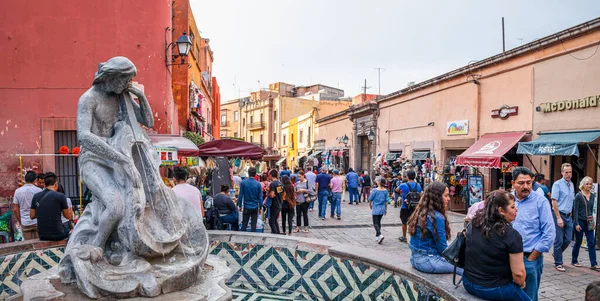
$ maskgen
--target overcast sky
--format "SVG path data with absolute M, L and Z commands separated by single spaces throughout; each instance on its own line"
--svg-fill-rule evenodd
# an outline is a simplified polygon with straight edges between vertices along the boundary
M 467 64 L 472 60 L 483 59 L 502 52 L 501 17 L 505 17 L 506 46 L 507 50 L 600 16 L 600 0 L 476 1 L 414 1 L 304 0 L 300 1 L 286 0 L 190 0 L 196 21 L 203 37 L 209 38 L 214 55 L 213 75 L 218 78 L 223 102 L 242 96 L 278 81 L 299 85 L 321 84 L 344 89 L 346 97 L 362 93 L 361 87 L 367 78 L 368 93 L 378 93 L 378 79 L 376 67 L 386 68 L 381 73 L 381 94 L 386 94 L 402 89 L 411 81 L 419 82 Z

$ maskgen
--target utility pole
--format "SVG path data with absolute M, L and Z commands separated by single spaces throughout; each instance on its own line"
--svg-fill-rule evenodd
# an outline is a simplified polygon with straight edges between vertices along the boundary
M 381 94 L 380 83 L 380 77 L 381 71 L 385 71 L 386 70 L 385 68 L 377 67 L 373 69 L 377 70 L 378 74 L 378 98 Z
M 366 90 L 372 88 L 369 86 L 367 86 L 367 81 L 365 78 L 365 81 L 364 86 L 360 87 L 363 89 L 363 102 L 366 102 L 367 98 L 366 94 Z
M 504 21 L 504 17 L 502 17 L 502 38 L 503 52 L 505 52 L 505 30 Z

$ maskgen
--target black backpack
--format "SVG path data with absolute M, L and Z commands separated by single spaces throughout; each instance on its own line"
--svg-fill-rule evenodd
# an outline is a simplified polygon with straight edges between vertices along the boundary
M 420 200 L 420 194 L 417 190 L 417 185 L 419 185 L 419 184 L 415 182 L 413 187 L 412 189 L 410 183 L 407 183 L 408 189 L 409 187 L 409 191 L 407 194 L 405 199 L 408 203 L 408 209 L 415 209 L 417 206 Z

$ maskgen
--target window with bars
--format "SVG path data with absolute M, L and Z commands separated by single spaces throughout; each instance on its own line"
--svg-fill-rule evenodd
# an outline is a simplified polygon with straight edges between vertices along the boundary
M 55 171 L 52 171 L 57 175 L 59 183 L 64 187 L 66 197 L 70 198 L 72 202 L 78 204 L 80 195 L 85 191 L 85 186 L 80 193 L 79 180 L 79 173 L 77 157 L 73 156 L 55 156 Z M 55 131 L 54 134 L 55 150 L 55 154 L 59 154 L 58 151 L 61 146 L 66 146 L 71 150 L 78 145 L 77 136 L 77 131 Z

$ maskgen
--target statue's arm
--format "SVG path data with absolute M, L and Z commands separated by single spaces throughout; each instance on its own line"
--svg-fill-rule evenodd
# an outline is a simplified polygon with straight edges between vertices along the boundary
M 92 97 L 84 94 L 81 98 L 78 105 L 77 120 L 78 140 L 83 148 L 96 154 L 100 154 L 105 158 L 109 159 L 115 162 L 123 164 L 128 163 L 128 158 L 124 155 L 119 153 L 106 142 L 91 131 L 92 123 L 94 116 L 95 102 Z
M 127 91 L 133 94 L 138 97 L 139 104 L 132 100 L 134 110 L 136 117 L 137 121 L 143 125 L 149 128 L 154 128 L 154 120 L 151 108 L 147 99 L 144 93 L 138 88 L 132 85 L 130 85 Z

